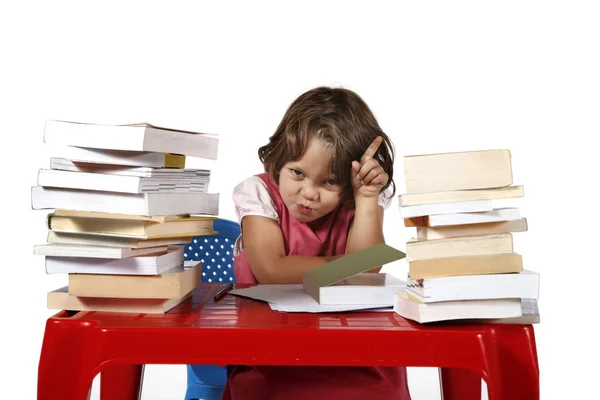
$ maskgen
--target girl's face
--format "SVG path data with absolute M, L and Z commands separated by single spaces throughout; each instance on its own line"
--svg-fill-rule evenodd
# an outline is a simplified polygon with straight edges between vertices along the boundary
M 292 216 L 297 220 L 305 223 L 313 221 L 333 211 L 341 203 L 342 187 L 335 183 L 336 179 L 331 170 L 331 153 L 326 144 L 315 138 L 310 138 L 306 150 L 300 159 L 286 163 L 280 172 L 279 179 L 280 192 L 284 202 Z

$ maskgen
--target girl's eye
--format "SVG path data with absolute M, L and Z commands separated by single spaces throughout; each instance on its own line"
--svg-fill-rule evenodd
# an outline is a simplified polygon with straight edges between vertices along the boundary
M 334 180 L 327 180 L 326 183 L 326 185 L 331 186 L 335 186 L 339 184 Z
M 297 177 L 299 177 L 303 176 L 303 173 L 302 172 L 295 169 L 290 169 L 293 175 Z

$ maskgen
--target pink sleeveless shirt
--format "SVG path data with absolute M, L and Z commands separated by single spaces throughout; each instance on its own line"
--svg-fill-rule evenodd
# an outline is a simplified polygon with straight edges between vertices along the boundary
M 338 206 L 335 210 L 309 226 L 308 224 L 299 222 L 291 216 L 280 195 L 278 186 L 270 180 L 267 173 L 258 175 L 266 185 L 278 216 L 281 229 L 283 236 L 286 255 L 319 256 L 331 256 L 345 253 L 348 232 L 354 217 L 354 208 Z M 238 283 L 257 283 L 248 263 L 245 250 L 242 250 L 239 254 L 234 256 L 234 274 Z
M 302 400 L 329 399 L 359 400 L 370 399 L 401 400 L 410 400 L 407 383 L 405 367 L 322 367 L 288 366 L 234 366 L 230 373 L 222 400 L 281 400 L 285 399 Z M 260 178 L 266 185 L 277 215 L 283 235 L 286 255 L 321 256 L 337 255 L 345 253 L 347 236 L 354 217 L 354 209 L 342 206 L 310 225 L 299 222 L 290 215 L 280 195 L 278 186 L 270 180 L 267 174 L 259 174 Z M 245 250 L 241 250 L 234 258 L 234 268 L 237 283 L 257 283 L 246 258 Z

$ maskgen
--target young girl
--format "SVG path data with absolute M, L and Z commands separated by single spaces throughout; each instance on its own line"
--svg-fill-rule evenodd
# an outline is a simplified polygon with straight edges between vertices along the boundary
M 381 129 L 369 108 L 357 94 L 347 89 L 319 87 L 303 94 L 291 104 L 276 131 L 258 153 L 266 172 L 249 178 L 236 186 L 233 196 L 242 232 L 236 243 L 234 262 L 236 281 L 242 283 L 300 284 L 304 273 L 341 256 L 358 251 L 384 241 L 382 229 L 384 209 L 388 207 L 395 192 L 393 181 L 393 149 L 390 140 Z M 375 367 L 233 366 L 222 399 L 243 400 L 295 399 L 299 400 L 330 399 L 409 399 L 405 368 Z

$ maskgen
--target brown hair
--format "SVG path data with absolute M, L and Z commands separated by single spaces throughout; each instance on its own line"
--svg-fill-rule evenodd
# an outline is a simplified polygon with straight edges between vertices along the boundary
M 395 186 L 393 178 L 394 149 L 389 137 L 383 132 L 373 114 L 363 99 L 351 90 L 340 88 L 319 87 L 308 91 L 298 97 L 289 107 L 274 134 L 269 138 L 269 142 L 258 149 L 258 156 L 273 181 L 279 183 L 279 172 L 287 162 L 299 159 L 303 155 L 310 137 L 318 138 L 332 146 L 332 170 L 339 184 L 344 188 L 343 200 L 354 200 L 350 181 L 351 161 L 359 161 L 364 152 L 377 136 L 382 136 L 383 140 L 374 157 L 380 164 L 389 177 L 388 182 L 382 191 L 391 185 L 395 195 Z

